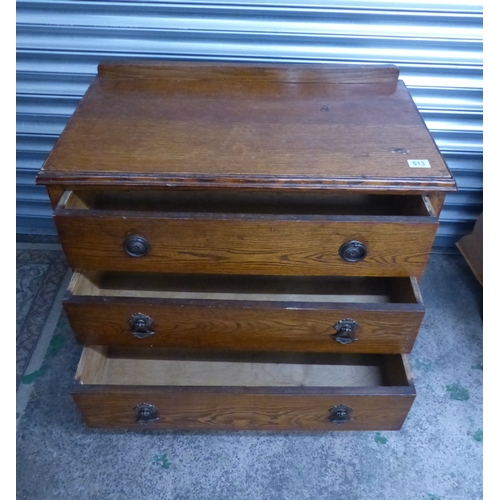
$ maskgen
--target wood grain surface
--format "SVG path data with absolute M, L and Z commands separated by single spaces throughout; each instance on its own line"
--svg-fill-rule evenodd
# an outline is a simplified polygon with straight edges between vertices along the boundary
M 219 62 L 197 62 L 194 69 L 192 62 L 176 62 L 172 64 L 167 64 L 159 62 L 146 62 L 142 61 L 122 62 L 105 61 L 98 64 L 98 76 L 109 79 L 118 79 L 129 78 L 147 80 L 171 80 L 186 83 L 194 82 L 206 84 L 212 81 L 223 84 L 229 81 L 251 83 L 294 83 L 298 82 L 318 84 L 360 84 L 389 83 L 396 84 L 399 74 L 397 66 L 390 64 L 367 65 L 325 64 L 310 64 L 256 63 L 235 64 Z
M 216 430 L 400 430 L 416 395 L 405 354 L 411 351 L 425 311 L 416 279 L 422 275 L 431 249 L 445 195 L 457 187 L 395 65 L 266 64 L 173 62 L 103 63 L 37 177 L 37 184 L 47 185 L 59 237 L 70 267 L 77 270 L 64 299 L 64 308 L 78 341 L 85 344 L 72 395 L 88 426 L 119 429 Z M 357 341 L 343 346 L 332 338 L 335 323 L 348 317 L 358 322 Z M 339 247 L 353 239 L 365 245 L 368 254 L 362 262 L 348 263 L 339 256 Z M 153 335 L 141 340 L 132 335 L 129 318 L 137 312 L 151 316 Z M 125 252 L 124 241 L 133 235 L 146 239 L 150 248 L 146 256 L 132 257 Z M 159 420 L 138 425 L 136 408 L 141 402 L 157 406 Z M 350 421 L 340 424 L 329 422 L 332 407 L 345 404 L 353 408 Z M 426 168 L 412 168 L 411 160 L 427 160 Z M 202 278 L 212 279 L 218 286 L 205 287 Z M 189 275 L 190 289 L 178 285 Z M 233 279 L 242 287 L 224 288 Z M 263 279 L 269 287 L 259 292 Z M 148 289 L 148 276 L 156 277 Z M 286 279 L 295 284 L 287 290 Z
M 354 387 L 306 387 L 298 385 L 294 387 L 206 386 L 168 386 L 168 379 L 161 386 L 149 385 L 124 385 L 106 384 L 109 375 L 88 383 L 81 379 L 73 387 L 73 397 L 88 426 L 95 427 L 142 429 L 263 430 L 397 430 L 401 427 L 415 397 L 415 388 L 405 375 L 404 357 L 391 355 L 380 358 L 383 370 L 395 372 L 385 374 L 385 384 Z M 147 403 L 157 407 L 159 420 L 145 424 L 137 424 L 135 408 L 139 403 Z M 341 404 L 352 407 L 351 420 L 341 424 L 333 423 L 328 420 L 331 408 Z M 131 359 L 130 370 L 137 370 L 136 364 Z M 102 351 L 91 353 L 101 360 Z M 137 381 L 145 376 L 138 373 Z M 85 372 L 84 366 L 79 373 Z
M 69 266 L 74 269 L 97 269 L 123 271 L 230 274 L 384 276 L 421 276 L 427 260 L 437 228 L 437 219 L 433 217 L 356 217 L 244 215 L 183 214 L 127 213 L 105 215 L 104 211 L 56 211 L 54 219 Z M 354 263 L 344 261 L 339 255 L 339 249 L 345 243 L 352 240 L 359 241 L 367 247 L 367 256 L 363 261 Z M 142 257 L 130 257 L 122 247 L 128 236 L 140 236 L 150 243 L 150 252 Z
M 142 430 L 164 429 L 193 430 L 302 430 L 307 431 L 400 430 L 416 396 L 403 388 L 396 394 L 361 395 L 347 394 L 340 396 L 333 391 L 328 395 L 254 394 L 250 391 L 243 394 L 225 394 L 200 391 L 183 392 L 136 389 L 131 393 L 122 393 L 119 388 L 104 386 L 101 391 L 80 391 L 78 385 L 73 393 L 73 397 L 88 427 Z M 137 424 L 134 408 L 143 401 L 158 408 L 159 420 L 148 424 Z M 340 404 L 349 405 L 353 410 L 350 422 L 338 424 L 328 421 L 329 409 Z
M 345 70 L 324 65 L 277 65 L 272 67 L 240 64 L 211 65 L 192 63 L 167 63 L 153 66 L 103 65 L 48 158 L 38 177 L 38 184 L 90 183 L 103 185 L 147 182 L 151 185 L 179 185 L 196 187 L 224 185 L 278 187 L 283 185 L 321 188 L 386 189 L 390 186 L 424 190 L 454 190 L 455 183 L 403 82 L 394 83 L 397 69 L 384 67 L 378 69 L 347 66 Z M 408 159 L 427 159 L 431 168 L 409 168 Z
M 353 295 L 357 292 L 369 292 L 352 283 L 351 287 L 341 281 L 334 296 L 307 295 L 312 286 L 300 282 L 292 289 L 284 285 L 286 291 L 303 291 L 297 302 L 296 295 L 271 293 L 262 286 L 265 295 L 247 294 L 237 301 L 239 294 L 225 294 L 223 299 L 215 299 L 219 294 L 210 291 L 197 294 L 200 298 L 193 300 L 188 292 L 168 292 L 169 298 L 160 298 L 163 292 L 139 289 L 133 290 L 100 290 L 80 278 L 71 285 L 64 299 L 64 309 L 78 341 L 86 345 L 147 346 L 176 348 L 318 352 L 407 353 L 411 351 L 424 314 L 421 298 L 414 295 L 412 285 L 418 289 L 417 282 L 394 285 L 394 298 L 377 295 Z M 331 337 L 337 333 L 333 327 L 338 321 L 347 318 L 355 319 L 359 327 L 356 331 L 357 341 L 343 346 Z M 145 314 L 153 320 L 151 329 L 155 334 L 142 339 L 133 336 L 129 318 L 136 313 Z M 379 287 L 378 294 L 391 293 L 384 284 L 377 281 L 374 285 Z M 317 287 L 335 288 L 336 279 L 331 285 L 321 279 Z M 190 288 L 173 287 L 174 290 L 185 290 Z M 144 279 L 137 275 L 137 283 Z M 215 277 L 211 281 L 224 281 Z M 164 281 L 168 285 L 169 277 Z

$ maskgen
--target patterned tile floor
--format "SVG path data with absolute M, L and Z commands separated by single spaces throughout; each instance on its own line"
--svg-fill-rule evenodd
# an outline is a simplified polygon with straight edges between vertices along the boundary
M 30 397 L 33 386 L 32 382 L 44 370 L 43 361 L 51 341 L 51 337 L 62 310 L 62 297 L 70 278 L 70 272 L 66 264 L 60 245 L 48 242 L 36 243 L 29 240 L 17 242 L 16 255 L 16 421 L 19 422 Z
M 55 300 L 58 291 L 68 270 L 62 251 L 59 246 L 50 244 L 38 245 L 26 243 L 18 243 L 16 251 L 16 382 L 16 389 L 23 377 L 36 345 Z

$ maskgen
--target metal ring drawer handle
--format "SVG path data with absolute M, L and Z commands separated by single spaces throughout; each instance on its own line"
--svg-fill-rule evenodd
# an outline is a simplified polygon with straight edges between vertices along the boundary
M 367 254 L 367 250 L 365 245 L 358 241 L 353 240 L 345 243 L 341 246 L 339 250 L 339 254 L 341 258 L 348 262 L 358 262 L 364 260 Z
M 350 415 L 352 411 L 352 408 L 346 405 L 342 404 L 329 409 L 330 415 L 328 419 L 330 422 L 338 424 L 345 423 L 351 420 Z
M 138 236 L 130 236 L 125 239 L 123 246 L 127 254 L 133 257 L 141 257 L 147 255 L 150 250 L 150 246 L 148 242 L 145 238 Z

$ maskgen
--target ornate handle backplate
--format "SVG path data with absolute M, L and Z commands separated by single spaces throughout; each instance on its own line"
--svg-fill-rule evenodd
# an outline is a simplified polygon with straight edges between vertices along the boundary
M 156 333 L 150 329 L 153 322 L 152 318 L 144 314 L 140 313 L 137 313 L 132 315 L 129 319 L 129 323 L 131 328 L 131 333 L 136 337 L 141 339 L 146 338 Z
M 333 407 L 329 409 L 330 415 L 328 418 L 329 422 L 340 424 L 345 423 L 351 420 L 350 415 L 352 411 L 352 408 L 346 405 L 342 404 Z
M 137 414 L 136 423 L 143 424 L 150 423 L 159 420 L 158 409 L 153 405 L 146 403 L 141 403 L 134 408 Z
M 358 340 L 355 336 L 355 331 L 359 328 L 357 322 L 350 318 L 346 318 L 338 321 L 333 327 L 337 333 L 330 336 L 341 344 L 348 344 L 354 342 Z

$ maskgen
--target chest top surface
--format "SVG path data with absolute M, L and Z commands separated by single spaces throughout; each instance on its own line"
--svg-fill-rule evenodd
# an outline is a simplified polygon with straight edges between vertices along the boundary
M 455 183 L 403 82 L 398 80 L 399 72 L 395 66 L 299 65 L 286 64 L 270 65 L 183 63 L 102 63 L 98 73 L 39 173 L 37 184 L 153 186 L 275 188 L 285 187 L 318 189 L 444 191 L 454 190 Z

